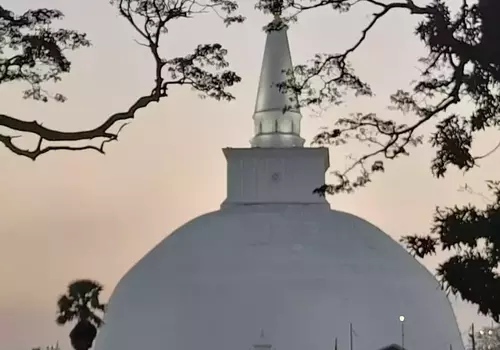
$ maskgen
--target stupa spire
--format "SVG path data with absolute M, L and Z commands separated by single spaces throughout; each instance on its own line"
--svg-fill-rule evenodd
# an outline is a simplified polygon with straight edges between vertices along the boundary
M 252 147 L 271 148 L 303 147 L 304 141 L 300 136 L 300 123 L 302 118 L 298 104 L 297 96 L 290 91 L 285 92 L 277 85 L 290 79 L 290 73 L 293 68 L 287 33 L 288 28 L 282 19 L 283 0 L 276 0 L 270 4 L 270 12 L 274 15 L 274 19 L 268 26 L 267 35 L 255 108 L 253 117 L 254 121 L 254 136 L 251 142 Z

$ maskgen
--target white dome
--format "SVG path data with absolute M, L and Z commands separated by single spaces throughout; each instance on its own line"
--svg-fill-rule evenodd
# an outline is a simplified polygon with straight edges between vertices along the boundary
M 337 337 L 339 350 L 349 350 L 349 323 L 353 325 L 355 350 L 376 350 L 391 344 L 400 344 L 402 340 L 400 316 L 404 315 L 404 345 L 411 350 L 433 350 L 464 349 L 453 311 L 447 298 L 432 275 L 392 239 L 370 223 L 352 215 L 313 205 L 268 205 L 231 207 L 201 216 L 187 223 L 161 242 L 131 269 L 119 283 L 111 297 L 104 325 L 96 341 L 96 350 L 249 350 L 257 341 L 262 329 L 275 350 L 331 350 Z

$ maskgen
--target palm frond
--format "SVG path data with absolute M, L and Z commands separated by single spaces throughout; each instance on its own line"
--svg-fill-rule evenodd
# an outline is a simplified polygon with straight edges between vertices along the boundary
M 83 327 L 82 322 L 89 322 L 98 328 L 104 323 L 101 317 L 94 312 L 98 311 L 103 314 L 106 309 L 106 304 L 100 302 L 99 297 L 103 287 L 100 283 L 89 279 L 83 279 L 81 280 L 76 280 L 70 283 L 67 288 L 67 294 L 61 296 L 57 302 L 57 313 L 56 324 L 63 325 L 71 321 L 78 320 L 79 328 Z
M 71 298 L 66 295 L 61 295 L 57 302 L 58 310 L 69 310 L 72 306 L 74 302 Z
M 98 328 L 100 328 L 103 324 L 104 323 L 101 317 L 97 316 L 96 314 L 92 313 L 89 318 L 90 318 L 90 321 Z
M 83 279 L 79 280 L 72 281 L 68 286 L 68 295 L 73 297 L 76 299 L 85 297 L 94 293 L 98 294 L 103 290 L 103 286 L 99 282 L 88 279 Z

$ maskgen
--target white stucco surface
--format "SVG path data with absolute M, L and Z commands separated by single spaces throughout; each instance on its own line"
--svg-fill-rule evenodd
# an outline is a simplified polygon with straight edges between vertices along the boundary
M 307 205 L 265 204 L 230 207 L 198 217 L 178 229 L 156 246 L 122 278 L 111 297 L 105 323 L 96 340 L 95 350 L 248 350 L 258 341 L 261 330 L 265 331 L 266 337 L 276 350 L 331 350 L 336 336 L 340 350 L 349 349 L 349 323 L 354 324 L 354 350 L 376 350 L 390 344 L 401 342 L 400 314 L 405 316 L 405 347 L 410 350 L 448 350 L 451 345 L 454 350 L 464 350 L 451 306 L 434 277 L 391 238 L 369 223 L 350 214 L 331 210 L 325 205 Z
M 250 142 L 253 147 L 265 148 L 286 147 L 302 147 L 305 141 L 300 135 L 300 125 L 302 117 L 300 110 L 297 95 L 290 90 L 285 91 L 278 85 L 292 78 L 293 67 L 287 32 L 287 26 L 278 24 L 282 20 L 276 17 L 275 24 L 281 29 L 269 31 L 266 36 L 266 40 L 262 63 L 254 115 L 254 136 Z
M 223 151 L 227 161 L 227 196 L 222 206 L 266 204 L 328 204 L 325 198 L 313 193 L 313 189 L 320 187 L 325 183 L 325 173 L 329 166 L 329 153 L 327 148 L 310 148 L 295 147 L 289 148 L 225 148 Z
M 350 322 L 354 329 L 353 350 L 377 350 L 392 344 L 402 344 L 400 316 L 404 314 L 405 348 L 411 350 L 464 350 L 461 337 L 449 302 L 432 275 L 391 238 L 369 223 L 352 215 L 330 210 L 327 200 L 312 193 L 313 189 L 325 184 L 324 176 L 329 164 L 328 149 L 301 148 L 304 140 L 300 137 L 300 110 L 282 111 L 290 98 L 281 93 L 272 82 L 283 78 L 284 71 L 292 66 L 286 30 L 268 32 L 255 113 L 256 132 L 251 149 L 224 149 L 227 162 L 227 197 L 220 210 L 198 217 L 178 229 L 156 246 L 122 278 L 111 297 L 104 325 L 96 339 L 95 350 L 249 350 L 258 341 L 262 329 L 274 350 L 332 350 L 337 337 L 339 350 L 349 350 Z

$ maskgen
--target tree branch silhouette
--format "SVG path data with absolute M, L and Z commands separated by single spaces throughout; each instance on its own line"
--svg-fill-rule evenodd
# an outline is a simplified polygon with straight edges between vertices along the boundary
M 430 169 L 436 177 L 443 177 L 450 165 L 466 171 L 476 166 L 479 160 L 494 152 L 498 147 L 483 155 L 475 155 L 472 149 L 473 138 L 479 133 L 500 124 L 499 84 L 500 78 L 500 50 L 494 39 L 500 34 L 500 26 L 494 18 L 500 17 L 500 2 L 489 0 L 481 0 L 477 3 L 471 4 L 464 0 L 459 10 L 453 12 L 444 0 L 432 0 L 426 5 L 417 5 L 413 0 L 397 1 L 358 0 L 284 0 L 285 6 L 291 14 L 286 19 L 291 22 L 299 20 L 302 13 L 313 10 L 328 10 L 343 13 L 360 6 L 369 6 L 374 9 L 372 16 L 353 45 L 342 53 L 334 54 L 319 54 L 306 64 L 295 67 L 293 78 L 281 84 L 284 89 L 290 89 L 299 95 L 301 106 L 326 108 L 342 103 L 346 93 L 353 93 L 357 96 L 372 96 L 372 91 L 368 83 L 358 77 L 349 62 L 350 57 L 361 47 L 377 24 L 389 14 L 395 11 L 404 11 L 420 20 L 415 30 L 416 35 L 425 45 L 428 54 L 418 60 L 423 69 L 419 80 L 413 84 L 411 90 L 398 89 L 390 98 L 390 108 L 406 115 L 411 115 L 417 119 L 410 123 L 403 123 L 380 117 L 373 113 L 354 113 L 338 119 L 334 127 L 317 135 L 313 141 L 316 145 L 337 146 L 355 142 L 369 147 L 368 151 L 360 156 L 348 155 L 349 163 L 345 169 L 333 172 L 337 180 L 314 190 L 320 195 L 350 192 L 369 183 L 375 173 L 384 171 L 384 161 L 407 156 L 411 148 L 416 147 L 427 141 L 421 133 L 422 127 L 432 121 L 436 126 L 427 143 L 437 150 Z M 474 109 L 469 115 L 452 112 L 451 108 L 463 102 L 473 105 Z M 267 12 L 270 0 L 259 0 L 258 7 Z
M 138 111 L 168 96 L 169 89 L 174 86 L 189 86 L 200 93 L 203 97 L 229 101 L 235 97 L 226 90 L 241 80 L 237 74 L 229 70 L 226 58 L 227 51 L 219 44 L 198 45 L 192 53 L 183 57 L 165 58 L 159 52 L 162 37 L 168 33 L 167 26 L 174 20 L 192 17 L 212 10 L 228 24 L 243 21 L 243 17 L 234 14 L 238 7 L 234 0 L 113 0 L 111 3 L 116 6 L 121 16 L 126 19 L 144 41 L 140 44 L 147 47 L 155 62 L 153 71 L 154 83 L 150 91 L 139 97 L 126 110 L 109 115 L 101 124 L 91 129 L 66 132 L 46 127 L 37 121 L 24 121 L 8 115 L 0 113 L 0 126 L 9 132 L 0 134 L 0 142 L 15 154 L 35 160 L 42 155 L 55 150 L 84 150 L 89 149 L 104 153 L 105 144 L 117 139 L 126 122 L 132 120 Z M 62 75 L 70 71 L 71 64 L 65 55 L 66 51 L 91 46 L 84 34 L 68 29 L 51 30 L 52 21 L 63 18 L 62 13 L 56 10 L 43 9 L 31 10 L 18 16 L 0 6 L 0 32 L 6 33 L 4 41 L 0 41 L 0 49 L 10 47 L 10 57 L 3 57 L 4 52 L 0 50 L 0 82 L 21 81 L 29 84 L 30 88 L 24 92 L 24 97 L 46 102 L 52 99 L 61 102 L 65 102 L 65 98 L 60 92 L 52 95 L 43 90 L 43 84 L 52 81 L 59 81 Z M 12 136 L 12 132 L 35 135 L 40 139 L 35 149 L 26 149 L 15 144 L 20 135 Z M 91 141 L 100 140 L 98 144 L 74 145 L 80 141 Z M 51 142 L 62 142 L 63 144 L 52 144 Z M 117 127 L 117 131 L 112 131 L 113 127 Z

